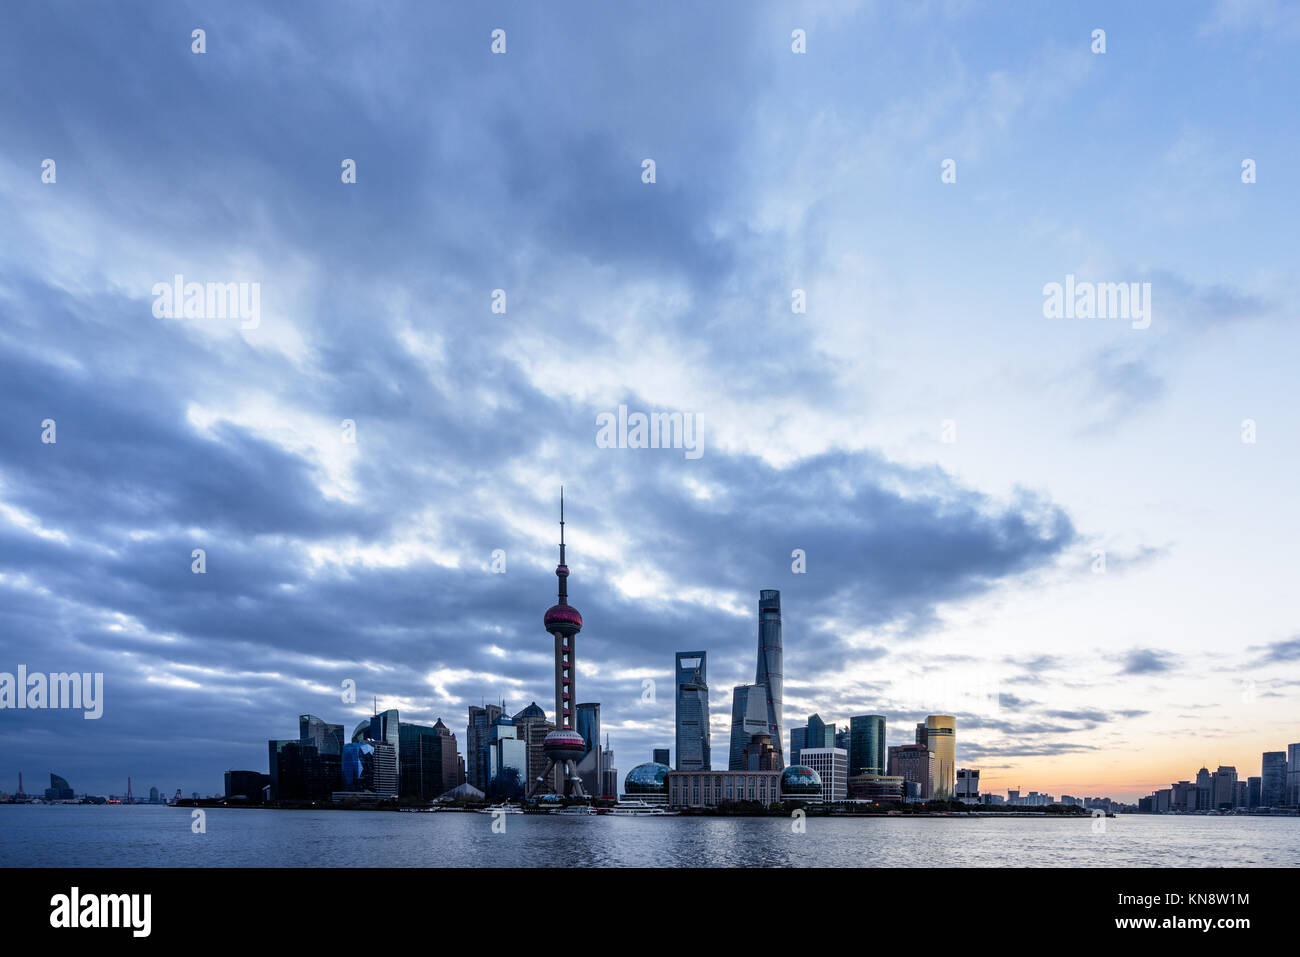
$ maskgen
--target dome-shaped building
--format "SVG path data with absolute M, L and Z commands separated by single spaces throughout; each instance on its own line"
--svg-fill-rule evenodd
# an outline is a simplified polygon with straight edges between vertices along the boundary
M 546 712 L 534 701 L 512 717 L 516 725 L 535 720 L 546 720 Z
M 623 801 L 642 801 L 653 804 L 667 803 L 668 795 L 668 785 L 667 776 L 671 770 L 667 765 L 656 762 L 646 762 L 635 767 L 628 772 L 624 780 L 624 793 L 620 796 Z
M 806 802 L 822 800 L 822 781 L 817 771 L 804 765 L 792 765 L 785 768 L 780 777 L 781 801 L 793 800 Z

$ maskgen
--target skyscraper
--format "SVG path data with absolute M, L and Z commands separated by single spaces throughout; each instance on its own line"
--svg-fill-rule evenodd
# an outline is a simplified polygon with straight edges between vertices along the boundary
M 344 726 L 340 724 L 330 724 L 315 715 L 300 715 L 300 740 L 305 744 L 313 744 L 320 754 L 341 755 L 344 739 Z
M 525 741 L 520 737 L 511 717 L 503 713 L 496 719 L 491 730 L 488 748 L 488 797 L 495 799 L 512 799 L 521 797 L 527 792 L 527 749 Z
M 897 776 L 917 785 L 917 797 L 921 800 L 930 800 L 935 774 L 935 756 L 925 745 L 915 744 L 888 748 L 888 776 Z M 862 772 L 849 775 L 855 777 Z
M 584 741 L 586 751 L 582 759 L 578 762 L 577 768 L 587 794 L 598 795 L 601 789 L 602 747 L 600 740 L 600 703 L 589 702 L 577 704 L 577 729 Z
M 544 627 L 554 640 L 556 707 L 556 729 L 546 736 L 543 747 L 548 762 L 547 769 L 532 785 L 532 795 L 547 789 L 546 778 L 550 770 L 557 767 L 562 769 L 565 796 L 586 797 L 582 782 L 575 765 L 585 755 L 585 743 L 573 725 L 576 678 L 576 636 L 582 628 L 582 617 L 576 608 L 567 603 L 567 579 L 569 572 L 565 557 L 563 493 L 561 488 L 560 515 L 560 560 L 556 570 L 558 582 L 558 602 L 544 614 Z
M 670 763 L 670 756 L 669 749 L 665 748 L 655 748 L 652 753 L 652 762 L 667 765 Z
M 951 800 L 955 792 L 956 751 L 955 732 L 955 717 L 946 715 L 928 715 L 925 723 L 926 747 L 935 754 L 935 780 L 932 789 L 933 798 L 939 800 Z
M 487 747 L 492 726 L 503 711 L 501 706 L 492 704 L 481 706 L 470 706 L 468 710 L 468 718 L 466 740 L 466 778 L 469 784 L 486 794 L 487 786 Z
M 810 746 L 802 749 L 800 759 L 795 763 L 815 770 L 823 783 L 823 796 L 826 801 L 842 801 L 848 798 L 848 755 L 845 750 L 833 747 L 818 747 Z
M 760 590 L 759 613 L 758 660 L 755 683 L 765 688 L 767 724 L 767 732 L 771 737 L 779 766 L 784 766 L 781 721 L 783 702 L 783 655 L 780 592 L 774 589 Z
M 512 717 L 519 735 L 527 744 L 527 771 L 526 780 L 530 787 L 537 777 L 544 773 L 547 763 L 544 747 L 545 737 L 556 728 L 547 717 L 545 711 L 534 701 Z M 556 774 L 552 773 L 549 786 L 557 791 L 562 790 L 562 783 Z
M 1212 775 L 1204 765 L 1197 773 L 1195 781 L 1197 789 L 1197 810 L 1210 810 L 1213 806 L 1213 794 Z
M 1285 803 L 1292 806 L 1300 805 L 1300 743 L 1293 743 L 1288 745 L 1288 751 L 1286 771 L 1286 793 L 1284 797 Z
M 800 755 L 807 742 L 807 725 L 803 726 L 793 727 L 790 730 L 790 745 L 788 759 L 792 765 L 796 765 L 801 763 Z
M 383 712 L 377 712 L 371 719 L 370 740 L 385 743 L 392 747 L 394 763 L 396 767 L 397 779 L 396 785 L 400 788 L 400 727 L 399 712 L 395 709 L 390 709 Z M 387 759 L 381 758 L 381 765 Z
M 1237 788 L 1237 773 L 1235 767 L 1229 766 L 1219 766 L 1212 776 L 1212 809 L 1231 809 L 1236 806 Z
M 835 724 L 827 725 L 819 714 L 813 714 L 808 719 L 806 727 L 805 742 L 804 746 L 811 748 L 834 748 Z
M 432 801 L 459 785 L 459 766 L 456 738 L 439 718 L 433 727 L 404 722 L 400 724 L 399 776 L 402 796 L 422 801 Z
M 1262 758 L 1260 807 L 1280 807 L 1284 802 L 1287 780 L 1287 766 L 1286 753 L 1281 751 L 1263 753 Z
M 676 657 L 675 684 L 676 770 L 683 771 L 711 770 L 710 725 L 707 676 L 707 653 L 703 651 L 691 652 L 677 652 Z
M 887 770 L 886 731 L 886 718 L 880 715 L 861 715 L 850 717 L 849 772 L 851 776 L 867 773 L 881 775 L 897 773 Z M 917 744 L 925 744 L 919 740 Z
M 618 771 L 614 764 L 614 753 L 609 744 L 609 737 L 607 734 L 605 747 L 602 753 L 602 782 L 600 797 L 604 799 L 616 800 L 618 792 Z
M 732 720 L 728 761 L 728 770 L 745 770 L 745 751 L 754 735 L 766 733 L 768 725 L 765 686 L 758 684 L 736 686 L 733 690 Z
M 756 771 L 777 771 L 782 770 L 780 752 L 772 743 L 770 735 L 763 733 L 753 735 L 743 754 L 744 769 Z
M 834 747 L 844 750 L 847 754 L 849 752 L 851 743 L 851 733 L 849 728 L 836 728 Z M 791 763 L 798 763 L 793 761 Z

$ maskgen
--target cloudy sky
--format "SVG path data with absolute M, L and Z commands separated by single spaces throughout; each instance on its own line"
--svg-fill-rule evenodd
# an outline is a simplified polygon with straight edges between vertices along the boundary
M 1260 752 L 1300 740 L 1300 622 L 1295 595 L 1297 428 L 1296 222 L 1300 217 L 1295 64 L 1300 12 L 1279 2 L 1058 4 L 828 2 L 163 5 L 9 4 L 0 59 L 0 670 L 104 672 L 105 712 L 0 711 L 0 790 L 43 788 L 54 770 L 80 791 L 219 791 L 226 768 L 265 768 L 267 738 L 293 737 L 303 711 L 352 727 L 377 699 L 412 720 L 444 719 L 463 739 L 468 704 L 555 705 L 542 611 L 554 601 L 558 487 L 565 486 L 572 600 L 586 619 L 578 644 L 578 700 L 598 700 L 623 773 L 673 741 L 673 652 L 708 650 L 715 765 L 724 767 L 732 685 L 754 680 L 758 589 L 783 592 L 787 724 L 884 712 L 891 744 L 910 743 L 913 724 L 931 710 L 958 715 L 958 765 L 982 768 L 985 786 L 1132 798 L 1221 762 L 1258 775 Z M 1150 283 L 1150 321 L 1045 317 L 1043 286 L 1067 281 Z M 620 406 L 695 416 L 703 451 L 598 447 L 596 418 Z M 258 320 L 158 315 L 154 287 L 184 281 L 259 284 Z

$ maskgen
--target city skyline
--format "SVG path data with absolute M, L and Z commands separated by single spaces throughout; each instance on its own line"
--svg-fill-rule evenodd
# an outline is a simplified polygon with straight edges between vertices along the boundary
M 344 8 L 323 19 L 240 3 L 203 13 L 207 51 L 192 53 L 188 19 L 172 10 L 16 7 L 0 40 L 0 74 L 19 95 L 0 101 L 0 211 L 8 237 L 0 257 L 0 672 L 104 674 L 101 717 L 51 710 L 0 711 L 0 781 L 59 772 L 90 791 L 118 791 L 126 777 L 213 793 L 223 769 L 260 767 L 285 709 L 356 723 L 374 700 L 428 726 L 482 701 L 551 702 L 555 653 L 536 616 L 553 582 L 554 489 L 566 485 L 583 618 L 580 688 L 621 756 L 673 743 L 675 652 L 707 649 L 712 764 L 728 752 L 733 687 L 754 682 L 754 593 L 779 589 L 784 603 L 780 749 L 797 723 L 885 714 L 888 746 L 906 745 L 928 714 L 959 717 L 958 765 L 982 769 L 982 786 L 1139 799 L 1203 766 L 1248 768 L 1299 738 L 1300 628 L 1292 599 L 1299 386 L 1286 358 L 1300 350 L 1294 298 L 1297 129 L 1290 116 L 1298 15 L 1277 3 L 1211 3 L 1176 17 L 1158 4 L 1097 3 L 1085 11 L 930 0 L 897 5 L 847 1 L 809 5 L 717 3 L 669 17 L 657 5 L 599 5 L 578 15 L 520 3 L 496 15 L 473 7 L 383 13 Z M 1054 315 L 1048 289 L 1146 288 L 1139 317 Z M 248 315 L 186 308 L 185 284 L 235 288 Z M 491 50 L 496 26 L 509 32 L 508 53 Z M 656 420 L 672 441 L 641 441 Z

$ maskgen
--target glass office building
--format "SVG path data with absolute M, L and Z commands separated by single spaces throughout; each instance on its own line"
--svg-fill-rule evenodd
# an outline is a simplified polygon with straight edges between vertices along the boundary
M 341 755 L 344 739 L 344 726 L 340 724 L 331 724 L 314 715 L 300 715 L 299 721 L 301 742 L 315 746 L 320 755 Z
M 480 790 L 486 792 L 488 783 L 487 750 L 492 725 L 501 714 L 503 709 L 497 705 L 488 704 L 481 707 L 469 706 L 466 740 L 466 778 L 469 783 Z
M 74 800 L 76 795 L 66 779 L 59 775 L 50 773 L 50 787 L 45 790 L 45 799 L 50 801 L 57 800 Z
M 927 717 L 925 724 L 926 747 L 935 755 L 934 781 L 931 790 L 933 799 L 944 800 L 951 800 L 955 792 L 956 751 L 955 744 L 955 717 L 947 715 L 932 715 Z
M 703 651 L 691 652 L 676 653 L 675 687 L 676 769 L 682 771 L 711 770 L 710 725 L 707 674 L 707 654 Z
M 1286 788 L 1287 764 L 1285 751 L 1263 752 L 1262 762 L 1260 807 L 1279 807 L 1283 805 Z
M 807 734 L 807 726 L 801 726 L 797 727 L 792 727 L 790 731 L 790 746 L 788 758 L 791 764 L 801 764 L 800 757 L 801 750 L 806 746 Z
M 599 702 L 578 703 L 576 714 L 576 730 L 583 739 L 586 751 L 583 757 L 578 761 L 576 769 L 582 781 L 584 790 L 590 795 L 600 794 L 603 750 L 600 739 L 601 718 Z
M 766 733 L 768 728 L 765 685 L 756 684 L 736 686 L 733 690 L 732 720 L 728 764 L 728 770 L 745 770 L 745 752 L 754 736 Z
M 881 715 L 861 715 L 850 718 L 849 752 L 849 771 L 850 775 L 867 774 L 887 774 L 886 719 Z
M 452 790 L 459 784 L 459 765 L 456 738 L 439 718 L 433 727 L 404 722 L 400 724 L 399 776 L 401 796 L 418 801 L 431 801 Z

